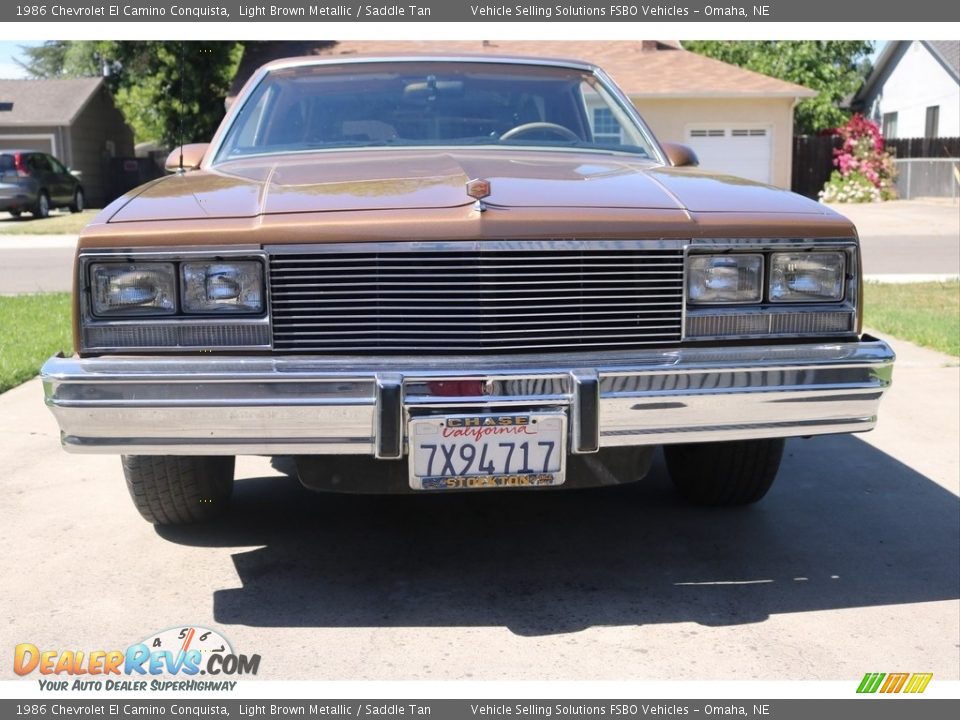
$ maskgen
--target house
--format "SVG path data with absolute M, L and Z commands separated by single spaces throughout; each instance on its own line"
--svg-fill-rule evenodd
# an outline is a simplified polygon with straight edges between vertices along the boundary
M 877 60 L 874 68 L 853 100 L 853 107 L 880 124 L 886 139 L 956 137 L 960 136 L 960 41 L 896 41 L 887 43 Z
M 580 59 L 601 66 L 626 92 L 660 141 L 683 142 L 695 148 L 703 168 L 789 188 L 791 183 L 793 108 L 799 100 L 816 95 L 814 91 L 684 50 L 679 43 L 662 41 L 353 41 L 308 43 L 273 42 L 249 43 L 234 84 L 234 94 L 260 64 L 276 58 L 298 55 L 328 56 L 429 54 L 439 52 Z
M 112 177 L 108 172 L 111 157 L 133 157 L 133 133 L 115 106 L 111 95 L 102 78 L 77 78 L 73 79 L 0 79 L 0 149 L 8 148 L 35 149 L 51 153 L 72 169 L 79 172 L 90 205 L 97 206 L 112 198 Z

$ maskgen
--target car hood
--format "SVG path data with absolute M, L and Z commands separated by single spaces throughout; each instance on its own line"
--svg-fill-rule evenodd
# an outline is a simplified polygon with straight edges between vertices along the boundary
M 489 180 L 491 192 L 483 201 L 492 208 L 604 208 L 674 210 L 694 213 L 713 212 L 790 213 L 825 214 L 822 205 L 784 190 L 728 176 L 712 174 L 692 168 L 667 168 L 639 159 L 610 154 L 563 152 L 519 152 L 498 149 L 482 151 L 361 151 L 306 154 L 235 161 L 211 169 L 170 176 L 148 186 L 115 211 L 109 222 L 218 218 L 249 218 L 261 215 L 368 210 L 407 210 L 464 206 L 475 202 L 466 192 L 466 183 L 473 179 Z

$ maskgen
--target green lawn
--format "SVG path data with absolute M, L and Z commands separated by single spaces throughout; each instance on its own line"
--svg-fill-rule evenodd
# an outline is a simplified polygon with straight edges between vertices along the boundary
M 25 213 L 19 218 L 15 218 L 7 213 L 0 212 L 0 235 L 37 235 L 76 234 L 95 217 L 99 210 L 85 210 L 80 213 L 73 214 L 63 210 L 50 213 L 50 217 L 43 219 L 35 219 L 32 215 Z
M 46 359 L 58 351 L 72 353 L 71 312 L 71 302 L 69 293 L 0 296 L 0 393 L 5 391 L 35 376 Z
M 960 283 L 954 281 L 942 283 L 936 282 L 901 284 L 888 284 L 866 283 L 864 289 L 864 324 L 874 329 L 954 356 L 960 355 Z

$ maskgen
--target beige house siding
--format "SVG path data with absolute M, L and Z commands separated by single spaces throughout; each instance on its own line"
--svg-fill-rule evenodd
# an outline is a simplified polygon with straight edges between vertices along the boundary
M 769 127 L 772 133 L 771 172 L 772 184 L 789 190 L 791 184 L 792 160 L 793 112 L 794 99 L 781 97 L 766 98 L 760 97 L 738 98 L 704 98 L 694 99 L 633 97 L 632 101 L 660 141 L 684 143 L 686 139 L 686 128 L 690 125 L 701 125 L 734 123 Z

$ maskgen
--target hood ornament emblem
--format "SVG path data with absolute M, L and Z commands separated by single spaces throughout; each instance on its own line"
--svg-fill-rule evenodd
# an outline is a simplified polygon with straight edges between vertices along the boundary
M 491 194 L 491 184 L 489 180 L 481 179 L 473 179 L 466 182 L 466 191 L 468 195 L 476 200 L 475 208 L 478 212 L 482 212 L 486 210 L 486 206 L 482 200 Z

